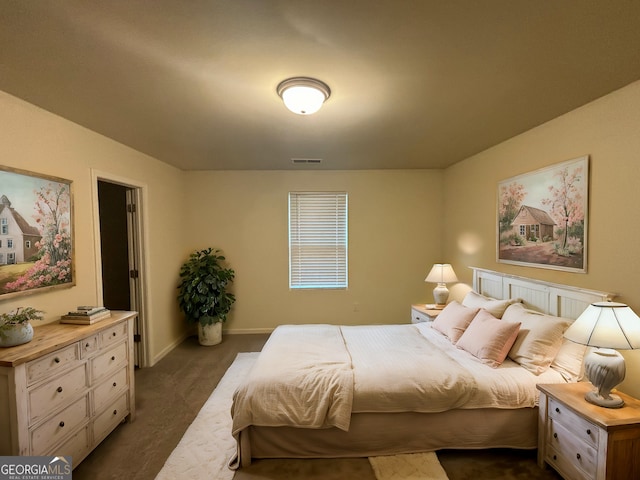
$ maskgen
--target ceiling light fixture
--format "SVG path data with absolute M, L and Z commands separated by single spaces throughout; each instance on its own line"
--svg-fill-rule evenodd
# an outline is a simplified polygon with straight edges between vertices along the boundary
M 331 94 L 330 88 L 323 82 L 314 78 L 302 77 L 295 77 L 284 80 L 277 86 L 277 93 L 282 99 L 286 107 L 294 113 L 301 115 L 309 115 L 318 111 Z

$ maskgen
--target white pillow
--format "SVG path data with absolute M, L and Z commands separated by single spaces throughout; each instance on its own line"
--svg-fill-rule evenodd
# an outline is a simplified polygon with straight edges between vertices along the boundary
M 549 367 L 559 372 L 567 382 L 578 382 L 584 378 L 584 367 L 583 360 L 587 350 L 587 346 L 573 342 L 567 339 L 563 339 L 562 344 L 556 356 Z
M 456 301 L 452 301 L 442 310 L 432 323 L 432 327 L 449 338 L 450 342 L 455 344 L 478 312 L 478 308 L 469 308 L 462 305 Z
M 455 346 L 466 351 L 492 367 L 497 367 L 503 362 L 515 340 L 521 324 L 506 321 L 498 319 L 485 310 L 481 309 L 467 328 Z
M 503 321 L 520 322 L 521 328 L 515 341 L 508 354 L 509 358 L 520 364 L 524 368 L 536 375 L 540 374 L 547 370 L 556 356 L 562 344 L 563 334 L 572 321 L 565 318 L 548 315 L 526 309 L 520 304 L 515 304 L 508 307 L 503 316 Z
M 502 318 L 503 315 L 508 306 L 521 300 L 517 299 L 512 299 L 500 300 L 487 297 L 472 290 L 468 292 L 462 302 L 462 305 L 472 308 L 481 308 L 486 310 L 497 318 Z

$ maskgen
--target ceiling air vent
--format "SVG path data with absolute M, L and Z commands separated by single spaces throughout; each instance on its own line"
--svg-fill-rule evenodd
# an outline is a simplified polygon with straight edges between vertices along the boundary
M 300 165 L 306 164 L 315 165 L 320 164 L 322 163 L 322 159 L 312 158 L 292 158 L 291 160 L 293 164 Z

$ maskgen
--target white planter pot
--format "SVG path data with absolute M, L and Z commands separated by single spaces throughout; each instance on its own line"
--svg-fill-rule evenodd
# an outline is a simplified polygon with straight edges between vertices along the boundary
M 202 324 L 198 323 L 198 336 L 200 345 L 207 346 L 212 346 L 221 343 L 222 339 L 222 322 L 216 322 L 211 324 L 203 326 Z
M 30 323 L 25 324 L 11 325 L 5 325 L 0 328 L 0 347 L 11 347 L 27 343 L 32 340 L 34 331 Z

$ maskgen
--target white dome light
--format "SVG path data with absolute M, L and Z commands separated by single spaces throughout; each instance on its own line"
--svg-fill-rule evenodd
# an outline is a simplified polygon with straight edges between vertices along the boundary
M 324 83 L 316 79 L 304 77 L 296 77 L 285 80 L 278 85 L 277 90 L 278 95 L 282 98 L 285 105 L 291 112 L 301 115 L 309 115 L 318 111 L 322 105 L 329 97 L 331 92 L 328 86 Z

